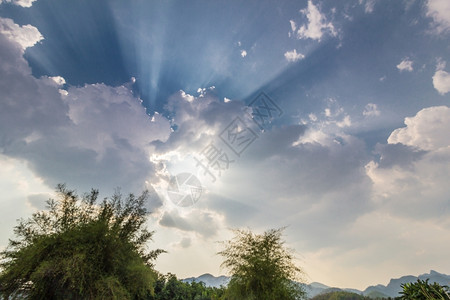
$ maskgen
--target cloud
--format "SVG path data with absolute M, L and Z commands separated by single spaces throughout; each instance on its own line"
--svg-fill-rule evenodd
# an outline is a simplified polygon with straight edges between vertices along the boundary
M 294 22 L 296 21 L 290 20 L 290 23 L 292 32 L 295 32 L 297 29 L 297 24 Z
M 413 61 L 409 60 L 409 58 L 405 58 L 396 66 L 400 71 L 401 72 L 406 71 L 410 72 L 413 71 Z
M 335 101 L 330 100 L 329 108 L 330 116 L 316 116 L 314 124 L 277 126 L 260 134 L 258 138 L 240 157 L 230 156 L 235 161 L 214 184 L 206 177 L 200 179 L 207 191 L 195 205 L 195 209 L 216 213 L 223 217 L 225 224 L 211 225 L 219 229 L 226 226 L 238 227 L 251 226 L 255 229 L 263 229 L 269 224 L 274 227 L 290 224 L 297 230 L 296 235 L 306 237 L 308 248 L 333 242 L 336 232 L 353 221 L 359 213 L 366 211 L 369 197 L 367 193 L 369 180 L 365 173 L 364 165 L 369 161 L 365 152 L 365 145 L 360 140 L 342 133 L 342 127 L 351 125 L 351 119 Z M 169 113 L 174 111 L 173 124 L 177 128 L 166 141 L 155 142 L 155 155 L 152 159 L 161 163 L 168 169 L 196 172 L 194 163 L 190 168 L 182 159 L 197 153 L 206 145 L 212 141 L 217 141 L 217 135 L 238 115 L 244 120 L 248 118 L 243 111 L 244 106 L 242 102 L 235 100 L 225 103 L 210 93 L 206 93 L 203 97 L 188 95 L 180 91 L 169 99 L 166 108 Z M 197 220 L 212 219 L 200 212 L 183 214 L 169 210 L 165 212 L 159 225 L 188 232 L 196 232 L 204 236 L 212 236 L 212 232 L 207 233 Z M 316 224 L 318 219 L 328 221 Z M 314 227 L 313 231 L 301 230 Z M 320 134 L 320 139 L 313 138 Z M 340 217 L 334 218 L 337 213 Z
M 337 122 L 336 121 L 337 126 L 342 128 L 343 127 L 350 127 L 352 125 L 350 116 L 348 115 L 346 115 L 341 121 Z
M 221 227 L 221 222 L 223 221 L 223 217 L 219 214 L 209 210 L 196 208 L 188 212 L 184 212 L 182 214 L 176 210 L 169 211 L 165 211 L 159 221 L 159 225 L 166 227 L 173 228 L 186 232 L 194 232 L 206 238 L 214 237 L 218 231 Z
M 31 25 L 26 25 L 20 26 L 14 23 L 13 19 L 4 18 L 0 18 L 0 34 L 6 36 L 10 41 L 14 41 L 15 43 L 19 44 L 22 49 L 23 50 L 34 45 L 43 39 L 43 37 L 37 28 Z
M 444 208 L 448 206 L 448 196 L 450 191 L 445 174 L 450 173 L 450 148 L 446 147 L 426 153 L 419 159 L 411 164 L 410 168 L 402 168 L 401 166 L 395 165 L 389 168 L 382 168 L 377 162 L 372 162 L 366 165 L 367 174 L 371 179 L 373 183 L 373 201 L 383 210 L 391 212 L 392 214 L 415 219 L 430 219 L 438 221 L 444 218 L 448 218 L 449 212 Z
M 12 4 L 24 7 L 31 7 L 32 5 L 36 0 L 0 0 L 0 4 L 5 3 L 12 3 Z
M 37 193 L 29 195 L 28 194 L 27 201 L 28 203 L 35 208 L 39 210 L 42 210 L 46 208 L 46 201 L 54 196 L 48 193 L 41 193 L 35 194 Z
M 45 195 L 47 195 L 47 199 L 52 194 L 52 190 L 44 185 L 41 178 L 32 173 L 26 165 L 26 161 L 12 158 L 0 153 L 0 189 L 2 192 L 2 198 L 0 202 L 0 222 L 2 230 L 0 232 L 0 250 L 7 246 L 8 239 L 12 237 L 12 228 L 17 225 L 17 220 L 33 213 L 36 209 L 43 207 Z
M 365 107 L 364 112 L 363 110 L 363 115 L 369 117 L 378 116 L 380 115 L 380 111 L 378 109 L 377 105 L 373 103 L 368 103 Z
M 300 12 L 308 18 L 308 23 L 299 27 L 296 33 L 296 37 L 299 39 L 311 39 L 320 41 L 325 33 L 336 37 L 337 33 L 332 23 L 327 21 L 325 16 L 319 11 L 318 7 L 313 4 L 311 0 L 309 0 L 307 8 L 301 10 Z M 291 29 L 297 28 L 294 21 L 291 21 Z
M 62 77 L 43 77 L 38 79 L 32 76 L 31 71 L 23 56 L 23 48 L 40 40 L 40 34 L 28 35 L 29 31 L 2 19 L 3 28 L 7 28 L 6 33 L 0 34 L 0 71 L 2 100 L 0 104 L 0 150 L 4 155 L 26 161 L 29 169 L 43 180 L 47 186 L 54 187 L 57 183 L 66 182 L 72 187 L 84 191 L 94 187 L 108 194 L 119 185 L 125 191 L 138 192 L 146 187 L 146 181 L 151 181 L 155 172 L 155 166 L 149 159 L 152 141 L 167 139 L 170 133 L 170 122 L 159 115 L 149 117 L 138 98 L 125 86 L 112 87 L 102 84 L 95 84 L 78 87 L 69 87 L 62 96 L 59 84 L 65 83 Z M 22 41 L 23 45 L 18 44 L 16 40 Z
M 165 109 L 174 116 L 171 121 L 176 130 L 172 132 L 166 141 L 156 141 L 151 144 L 155 147 L 155 153 L 163 155 L 164 153 L 175 152 L 179 153 L 183 156 L 198 152 L 220 133 L 236 116 L 240 116 L 244 119 L 246 115 L 243 109 L 245 106 L 242 102 L 237 100 L 229 101 L 222 101 L 218 98 L 214 96 L 211 90 L 207 89 L 204 93 L 196 97 L 181 91 L 169 97 Z
M 49 78 L 51 79 L 58 85 L 56 86 L 61 86 L 65 84 L 66 84 L 66 82 L 64 78 L 60 76 L 54 76 Z
M 444 70 L 446 66 L 446 62 L 444 61 L 439 61 L 437 67 L 437 69 L 432 79 L 433 79 L 433 85 L 436 90 L 442 95 L 446 94 L 446 93 L 450 92 L 450 73 L 449 73 L 445 71 Z
M 371 13 L 373 12 L 376 1 L 377 0 L 359 0 L 359 2 L 361 5 L 364 4 L 365 12 L 366 13 Z
M 172 247 L 177 248 L 185 249 L 190 247 L 192 243 L 191 238 L 187 237 L 183 237 L 180 242 L 174 243 L 173 242 Z
M 450 108 L 446 106 L 439 106 L 435 107 L 424 108 L 413 117 L 409 117 L 405 118 L 405 123 L 406 127 L 397 129 L 392 132 L 388 139 L 388 143 L 393 144 L 399 143 L 424 150 L 436 150 L 450 145 L 450 136 L 448 133 L 448 128 L 450 128 Z
M 449 214 L 448 210 L 442 208 L 447 205 L 450 188 L 446 182 L 450 169 L 450 138 L 448 134 L 448 129 L 450 125 L 450 108 L 443 106 L 422 109 L 413 117 L 405 119 L 406 127 L 394 130 L 388 138 L 388 146 L 378 147 L 383 159 L 378 163 L 373 161 L 366 165 L 367 173 L 374 183 L 373 192 L 373 199 L 380 206 L 398 215 L 421 219 L 428 219 L 432 218 L 439 219 Z M 388 161 L 383 161 L 385 157 Z
M 422 158 L 426 151 L 418 149 L 415 147 L 406 145 L 399 143 L 394 144 L 377 144 L 375 148 L 374 153 L 380 156 L 378 164 L 378 167 L 383 168 L 391 168 L 395 166 L 398 166 L 405 169 L 412 169 L 413 163 L 417 161 Z
M 247 51 L 246 50 L 241 50 L 240 52 L 242 58 L 243 56 L 243 58 L 247 56 Z
M 294 50 L 290 51 L 288 51 L 285 53 L 284 54 L 285 57 L 288 62 L 295 62 L 304 58 L 305 56 L 303 54 L 299 53 L 298 54 L 295 48 Z
M 433 77 L 433 85 L 436 90 L 442 95 L 446 94 L 446 93 L 450 92 L 450 73 L 447 72 L 442 70 L 437 70 Z
M 427 5 L 427 16 L 433 18 L 433 25 L 435 30 L 438 34 L 447 32 L 450 28 L 450 2 L 446 0 L 428 0 Z

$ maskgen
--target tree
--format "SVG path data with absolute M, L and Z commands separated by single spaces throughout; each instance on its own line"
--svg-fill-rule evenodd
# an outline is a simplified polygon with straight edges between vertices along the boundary
M 78 196 L 75 191 L 67 189 L 65 185 L 57 185 L 57 200 L 47 200 L 48 210 L 35 213 L 28 220 L 21 220 L 14 230 L 17 238 L 10 241 L 8 248 L 0 254 L 0 292 L 6 299 L 18 297 L 29 299 L 144 299 L 153 293 L 153 288 L 156 277 L 152 262 L 163 250 L 146 251 L 145 246 L 154 233 L 145 229 L 147 214 L 144 204 L 148 197 L 148 191 L 137 197 L 130 193 L 124 200 L 119 192 L 97 204 L 98 190 L 93 190 L 82 197 Z
M 402 289 L 400 293 L 401 295 L 400 299 L 417 300 L 450 300 L 449 292 L 450 293 L 448 286 L 442 286 L 435 282 L 432 284 L 428 283 L 428 279 L 424 280 L 417 279 L 417 282 L 411 283 L 406 283 L 401 285 Z
M 286 248 L 281 238 L 282 232 L 284 228 L 269 230 L 260 235 L 255 234 L 248 230 L 234 230 L 235 237 L 229 241 L 224 242 L 224 250 L 218 253 L 224 257 L 223 266 L 231 271 L 232 276 L 226 292 L 226 299 L 255 299 L 262 300 L 283 299 L 287 300 L 294 299 L 300 299 L 305 297 L 305 293 L 301 286 L 295 280 L 301 279 L 298 276 L 303 273 L 293 262 L 294 257 L 291 250 Z
M 355 293 L 343 291 L 332 291 L 334 292 L 323 293 L 325 294 L 320 294 L 310 299 L 313 300 L 365 300 L 376 299 L 360 295 Z M 380 298 L 375 298 L 378 299 L 382 299 Z
M 170 273 L 166 275 L 158 274 L 158 278 L 155 287 L 155 295 L 149 299 L 154 300 L 220 300 L 224 293 L 225 288 L 208 287 L 202 282 L 196 282 L 194 281 L 190 283 L 181 281 L 173 274 Z

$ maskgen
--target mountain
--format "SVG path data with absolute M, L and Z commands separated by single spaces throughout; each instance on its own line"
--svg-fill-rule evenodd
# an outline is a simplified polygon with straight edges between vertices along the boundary
M 405 283 L 416 282 L 417 279 L 424 280 L 428 279 L 430 283 L 436 282 L 441 285 L 450 285 L 450 275 L 441 274 L 431 269 L 430 273 L 426 273 L 418 276 L 419 277 L 408 275 L 410 276 L 405 276 L 395 279 L 391 279 L 387 286 L 382 285 L 370 286 L 364 290 L 363 295 L 371 296 L 375 293 L 380 293 L 386 295 L 390 297 L 394 297 L 398 296 L 401 289 L 401 284 Z
M 370 286 L 363 291 L 355 289 L 331 287 L 317 282 L 313 282 L 309 284 L 303 284 L 309 298 L 335 291 L 342 291 L 367 296 L 372 298 L 391 297 L 398 297 L 401 290 L 401 284 L 411 282 L 415 282 L 419 279 L 424 280 L 428 279 L 430 283 L 436 282 L 442 285 L 450 286 L 450 275 L 441 274 L 431 269 L 430 273 L 426 273 L 418 276 L 414 276 L 410 275 L 390 280 L 387 286 L 380 284 L 374 286 Z M 231 277 L 223 276 L 216 277 L 210 274 L 204 274 L 198 277 L 194 277 L 183 279 L 184 282 L 190 282 L 194 281 L 199 282 L 204 282 L 206 286 L 220 287 L 222 285 L 226 287 Z
M 230 279 L 231 278 L 223 275 L 222 276 L 216 277 L 208 273 L 207 273 L 197 277 L 193 277 L 182 279 L 183 283 L 184 282 L 190 283 L 194 281 L 197 282 L 204 282 L 206 286 L 217 287 L 223 286 L 227 286 L 229 282 Z
M 355 293 L 361 295 L 362 291 L 355 289 L 345 288 L 343 289 L 335 287 L 330 287 L 320 283 L 314 282 L 310 284 L 305 284 L 303 285 L 307 294 L 308 298 L 312 298 L 316 296 L 324 294 L 328 294 L 334 292 L 342 291 L 350 293 Z

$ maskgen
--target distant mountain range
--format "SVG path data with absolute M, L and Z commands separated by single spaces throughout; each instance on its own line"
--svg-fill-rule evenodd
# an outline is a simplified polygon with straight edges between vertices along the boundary
M 216 277 L 210 274 L 206 273 L 198 277 L 193 277 L 182 279 L 182 281 L 190 283 L 194 281 L 199 282 L 204 282 L 206 286 L 217 287 L 223 286 L 227 286 L 230 280 L 230 277 L 221 275 L 223 276 Z
M 351 292 L 374 298 L 381 297 L 398 297 L 401 290 L 401 284 L 405 283 L 414 282 L 418 279 L 424 280 L 429 279 L 430 283 L 436 282 L 442 285 L 450 286 L 450 275 L 441 274 L 431 269 L 430 273 L 426 273 L 418 276 L 418 277 L 410 275 L 401 277 L 396 279 L 391 279 L 387 286 L 379 284 L 375 286 L 369 286 L 363 291 L 355 289 L 342 288 L 332 287 L 316 282 L 304 285 L 309 298 L 313 297 L 320 294 L 336 291 L 344 291 Z M 223 276 L 216 277 L 210 274 L 204 274 L 198 277 L 194 277 L 183 279 L 184 282 L 190 282 L 194 281 L 199 282 L 204 282 L 206 286 L 220 287 L 221 285 L 226 286 L 231 277 Z

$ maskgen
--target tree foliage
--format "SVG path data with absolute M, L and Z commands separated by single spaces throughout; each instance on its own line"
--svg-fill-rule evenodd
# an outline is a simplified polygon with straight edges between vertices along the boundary
M 331 292 L 320 294 L 310 299 L 313 300 L 367 300 L 374 299 L 369 297 L 360 295 L 355 293 L 344 291 L 335 291 Z
M 116 192 L 113 196 L 98 203 L 98 190 L 93 190 L 80 198 L 73 190 L 67 189 L 65 185 L 57 185 L 57 201 L 51 199 L 47 202 L 48 210 L 35 212 L 30 219 L 20 221 L 14 231 L 17 238 L 10 241 L 8 248 L 0 254 L 0 294 L 5 297 L 33 299 L 145 299 L 153 293 L 153 287 L 156 277 L 152 262 L 163 250 L 147 251 L 145 244 L 151 239 L 153 233 L 146 230 L 145 225 L 147 214 L 144 204 L 148 197 L 147 191 L 137 197 L 130 193 L 124 200 L 120 192 Z
M 155 287 L 155 292 L 154 296 L 149 299 L 156 300 L 218 300 L 223 298 L 225 291 L 224 287 L 219 288 L 213 287 L 206 287 L 203 282 L 195 282 L 188 283 L 177 279 L 175 275 L 170 273 L 166 275 L 159 274 Z
M 235 236 L 231 241 L 224 242 L 224 250 L 218 253 L 225 258 L 224 259 L 222 266 L 230 270 L 232 276 L 226 292 L 226 299 L 253 299 L 262 300 L 283 299 L 287 300 L 304 298 L 305 294 L 301 286 L 294 280 L 299 280 L 299 277 L 302 272 L 293 262 L 294 257 L 291 250 L 287 249 L 281 239 L 283 228 L 269 230 L 260 235 L 255 234 L 248 230 L 234 230 Z
M 428 280 L 422 280 L 418 279 L 417 282 L 411 283 L 406 283 L 401 285 L 402 289 L 400 299 L 417 300 L 450 300 L 450 295 L 449 297 L 450 292 L 448 286 L 442 286 L 435 282 L 432 284 L 429 283 Z

